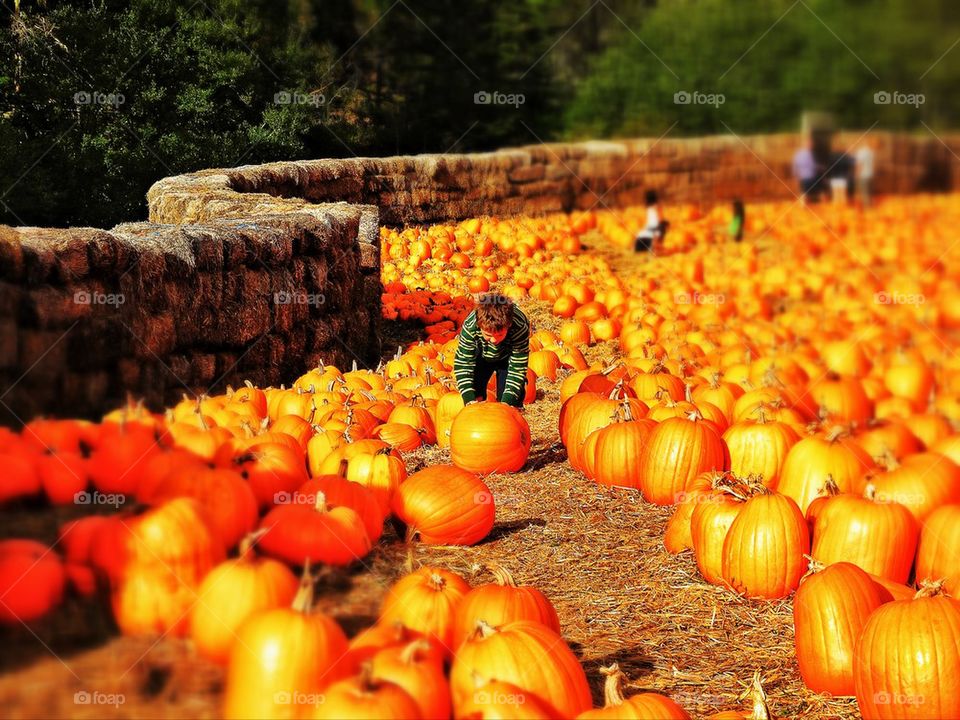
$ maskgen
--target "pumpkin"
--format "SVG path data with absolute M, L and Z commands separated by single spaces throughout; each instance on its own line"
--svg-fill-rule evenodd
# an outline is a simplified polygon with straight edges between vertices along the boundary
M 938 585 L 924 587 L 913 599 L 886 603 L 870 615 L 858 640 L 854 655 L 854 678 L 857 703 L 864 718 L 947 718 L 960 717 L 960 601 L 940 595 Z
M 874 467 L 872 459 L 857 445 L 848 438 L 843 438 L 841 430 L 834 430 L 825 438 L 813 436 L 802 439 L 790 448 L 787 454 L 775 490 L 793 499 L 804 514 L 829 475 L 843 493 L 862 493 L 865 473 Z
M 154 427 L 135 422 L 105 423 L 101 425 L 97 440 L 97 446 L 88 458 L 87 468 L 93 485 L 104 494 L 136 494 L 144 464 L 152 455 L 161 452 L 157 433 Z
M 399 621 L 386 623 L 377 623 L 363 630 L 350 640 L 348 653 L 344 660 L 350 668 L 352 673 L 358 673 L 366 662 L 370 661 L 382 650 L 389 648 L 405 648 L 417 640 L 423 640 L 425 644 L 418 647 L 417 657 L 425 657 L 443 664 L 446 656 L 446 649 L 429 640 L 421 633 L 408 628 Z
M 273 442 L 265 442 L 251 446 L 230 460 L 230 466 L 237 471 L 248 481 L 261 509 L 272 506 L 278 493 L 291 493 L 308 479 L 303 455 L 293 450 L 288 446 Z
M 960 595 L 960 533 L 960 505 L 955 504 L 942 507 L 936 510 L 927 517 L 922 526 L 916 560 L 916 576 L 918 581 L 930 581 L 943 580 L 946 591 L 954 597 Z
M 388 418 L 388 423 L 404 423 L 421 433 L 423 444 L 431 445 L 437 443 L 437 435 L 434 421 L 422 400 L 413 400 L 409 404 L 397 405 L 391 412 Z
M 518 409 L 503 403 L 487 401 L 468 405 L 462 409 L 454 419 L 450 429 L 450 451 L 453 464 L 463 469 L 484 475 L 496 472 L 516 472 L 526 463 L 531 444 L 530 428 Z
M 615 662 L 612 666 L 600 667 L 600 672 L 605 676 L 604 693 L 604 708 L 587 710 L 576 717 L 581 720 L 689 720 L 691 716 L 673 700 L 661 694 L 649 692 L 635 694 L 625 699 L 622 686 L 626 677 Z
M 224 692 L 224 717 L 230 719 L 261 718 L 268 719 L 301 717 L 324 699 L 323 693 L 328 686 L 346 676 L 347 669 L 343 659 L 347 652 L 347 639 L 337 622 L 323 613 L 313 611 L 313 579 L 306 567 L 299 590 L 290 607 L 261 610 L 248 617 L 240 626 L 230 652 Z
M 420 720 L 423 716 L 420 707 L 414 698 L 400 685 L 383 679 L 374 677 L 370 668 L 364 668 L 359 675 L 338 681 L 324 691 L 322 700 L 306 717 L 316 720 L 367 720 L 374 718 L 385 720 Z
M 805 569 L 804 556 L 810 552 L 810 538 L 805 518 L 793 500 L 778 493 L 759 491 L 747 500 L 733 521 L 724 539 L 721 570 L 724 581 L 735 591 L 747 597 L 774 599 L 786 597 L 796 588 Z
M 771 489 L 776 487 L 788 452 L 792 446 L 800 440 L 800 436 L 791 426 L 781 422 L 767 420 L 765 412 L 761 410 L 757 421 L 746 420 L 735 423 L 727 428 L 722 437 L 729 450 L 731 471 L 738 476 L 756 475 L 762 477 L 764 484 Z
M 403 452 L 411 451 L 421 446 L 423 437 L 423 430 L 414 428 L 406 423 L 388 423 L 380 424 L 372 430 L 371 435 L 383 441 L 393 448 Z
M 456 608 L 470 589 L 469 584 L 459 575 L 440 568 L 424 566 L 400 579 L 390 588 L 381 605 L 379 623 L 387 625 L 398 623 L 416 632 L 421 633 L 444 650 L 449 657 L 454 651 L 454 631 Z
M 32 622 L 48 614 L 61 602 L 67 579 L 65 568 L 58 554 L 50 548 L 36 541 L 21 539 L 0 540 L 0 613 L 0 625 L 15 625 Z
M 521 620 L 495 628 L 479 620 L 474 631 L 457 651 L 450 672 L 450 682 L 455 715 L 459 715 L 461 706 L 466 703 L 475 691 L 474 674 L 510 683 L 539 697 L 562 717 L 574 717 L 591 707 L 591 695 L 585 674 L 577 659 L 559 635 L 539 622 Z
M 415 701 L 419 709 L 419 718 L 449 718 L 451 710 L 451 699 L 448 682 L 444 672 L 442 658 L 437 656 L 430 642 L 422 639 L 418 639 L 403 645 L 397 645 L 383 648 L 374 655 L 370 667 L 374 678 L 391 682 L 404 689 Z
M 77 493 L 83 492 L 87 488 L 89 481 L 87 469 L 87 460 L 78 452 L 63 452 L 37 455 L 34 468 L 44 494 L 52 504 L 66 505 L 75 503 Z M 18 472 L 6 464 L 2 464 L 6 473 L 10 469 L 14 475 Z
M 646 414 L 648 407 L 636 399 L 630 398 L 625 394 L 621 382 L 606 396 L 586 392 L 573 394 L 561 407 L 559 418 L 559 430 L 561 440 L 566 448 L 571 466 L 580 470 L 584 469 L 582 446 L 587 437 L 594 431 L 612 423 L 619 403 L 623 401 L 629 404 L 631 415 L 639 418 Z
M 190 498 L 175 498 L 141 515 L 113 526 L 116 532 L 106 536 L 110 541 L 110 550 L 120 558 L 112 582 L 112 604 L 117 625 L 124 634 L 134 635 L 160 633 L 185 635 L 189 628 L 189 611 L 196 599 L 196 590 L 208 572 L 225 558 L 225 549 L 218 533 L 197 502 Z
M 714 424 L 706 420 L 698 413 L 692 413 L 686 418 L 668 418 L 650 432 L 640 458 L 640 489 L 645 499 L 658 505 L 674 505 L 681 499 L 681 495 L 699 474 L 707 471 L 728 469 L 729 457 L 726 446 Z
M 826 566 L 837 562 L 851 562 L 866 571 L 900 583 L 906 582 L 913 562 L 919 534 L 917 521 L 906 507 L 897 503 L 876 503 L 869 497 L 841 494 L 826 500 L 814 523 L 812 556 Z
M 397 489 L 407 476 L 406 467 L 402 458 L 394 451 L 388 448 L 383 448 L 374 451 L 356 454 L 347 461 L 341 461 L 341 474 L 343 462 L 347 462 L 346 471 L 346 478 L 369 489 L 386 513 Z
M 443 545 L 471 545 L 481 541 L 489 534 L 494 525 L 495 511 L 493 495 L 485 483 L 475 474 L 451 465 L 438 465 L 418 471 L 401 484 L 393 498 L 392 509 L 397 518 L 407 526 L 406 534 L 408 539 L 418 536 L 422 543 Z
M 257 500 L 250 486 L 234 471 L 222 468 L 190 467 L 170 473 L 158 486 L 147 492 L 141 486 L 140 501 L 152 506 L 176 497 L 192 497 L 201 505 L 207 518 L 216 531 L 225 548 L 233 548 L 256 527 L 258 516 Z
M 851 563 L 841 562 L 827 567 L 815 560 L 810 562 L 810 572 L 801 582 L 794 598 L 793 609 L 796 655 L 800 672 L 805 684 L 815 692 L 842 696 L 854 694 L 853 662 L 856 642 L 870 614 L 884 603 L 893 599 L 889 592 L 871 579 L 867 573 Z
M 266 558 L 257 558 L 253 551 L 254 536 L 250 535 L 241 544 L 239 557 L 221 563 L 206 576 L 198 589 L 196 601 L 191 610 L 191 637 L 199 653 L 215 663 L 226 664 L 239 627 L 249 617 L 259 611 L 289 606 L 296 595 L 299 583 L 296 577 L 285 564 Z
M 864 426 L 873 415 L 873 404 L 856 377 L 842 377 L 829 374 L 813 384 L 808 389 L 810 396 L 819 407 L 821 416 L 835 422 Z
M 733 475 L 712 471 L 699 475 L 683 494 L 668 522 L 664 532 L 664 546 L 669 553 L 676 554 L 688 549 L 692 549 L 691 518 L 696 505 L 702 501 L 710 501 L 712 492 L 718 489 L 721 483 Z
M 493 566 L 491 570 L 496 582 L 475 587 L 462 599 L 456 610 L 453 637 L 453 647 L 458 648 L 475 629 L 478 621 L 482 620 L 495 627 L 518 620 L 527 620 L 539 622 L 559 634 L 560 626 L 556 611 L 548 599 L 537 589 L 531 586 L 518 586 L 509 572 L 501 566 Z
M 360 515 L 354 509 L 344 506 L 330 507 L 322 491 L 317 491 L 314 496 L 304 497 L 309 502 L 275 506 L 261 521 L 260 529 L 265 531 L 259 545 L 262 551 L 266 554 L 297 566 L 304 565 L 311 561 L 340 566 L 346 566 L 362 558 L 370 551 L 372 544 Z
M 871 476 L 870 480 L 878 502 L 898 503 L 908 508 L 921 523 L 939 507 L 949 504 L 960 503 L 960 466 L 945 456 L 929 452 L 908 455 L 901 463 L 891 459 L 888 471 Z
M 588 437 L 588 443 L 595 434 L 591 449 L 584 443 L 583 461 L 590 476 L 599 483 L 603 485 L 641 489 L 641 467 L 640 460 L 643 448 L 648 437 L 656 426 L 656 422 L 648 419 L 634 419 L 631 403 L 625 399 L 616 406 L 614 422 L 597 430 Z
M 451 391 L 446 393 L 438 400 L 436 408 L 436 421 L 437 447 L 446 448 L 450 446 L 450 431 L 455 418 L 465 405 L 462 397 L 458 391 Z
M 696 504 L 690 516 L 691 541 L 697 565 L 701 574 L 710 584 L 724 584 L 722 572 L 724 542 L 727 534 L 747 498 L 745 488 L 724 485 L 713 492 L 704 495 Z
M 316 502 L 318 493 L 322 493 L 326 502 L 332 506 L 349 508 L 355 511 L 362 521 L 371 545 L 376 543 L 382 535 L 385 511 L 382 501 L 372 489 L 337 475 L 322 475 L 313 478 L 304 483 L 291 498 L 301 504 L 312 504 Z

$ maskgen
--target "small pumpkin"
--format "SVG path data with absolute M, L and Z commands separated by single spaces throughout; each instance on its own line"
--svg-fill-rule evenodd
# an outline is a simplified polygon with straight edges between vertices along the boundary
M 296 595 L 299 585 L 298 579 L 286 565 L 271 559 L 256 557 L 253 548 L 256 536 L 250 534 L 241 544 L 239 556 L 218 565 L 205 577 L 197 592 L 197 598 L 191 612 L 191 636 L 199 653 L 218 664 L 226 664 L 239 627 L 249 617 L 258 611 L 289 606 Z

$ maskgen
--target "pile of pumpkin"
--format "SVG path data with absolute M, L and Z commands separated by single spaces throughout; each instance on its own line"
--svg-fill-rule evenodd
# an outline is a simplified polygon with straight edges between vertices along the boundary
M 930 412 L 862 424 L 846 416 L 847 426 L 815 421 L 818 416 L 837 419 L 829 394 L 805 393 L 803 384 L 777 384 L 750 390 L 730 381 L 667 369 L 668 361 L 652 363 L 627 361 L 620 366 L 574 372 L 562 382 L 559 431 L 572 465 L 603 485 L 637 489 L 649 503 L 678 506 L 665 530 L 664 543 L 670 553 L 692 550 L 703 579 L 753 599 L 782 599 L 793 593 L 798 664 L 806 684 L 814 691 L 856 696 L 864 717 L 883 717 L 884 706 L 902 704 L 890 717 L 908 717 L 920 702 L 925 717 L 948 717 L 960 714 L 960 695 L 951 684 L 960 666 L 960 602 L 943 595 L 960 593 L 960 476 L 959 437 L 942 416 Z M 772 366 L 756 360 L 747 370 L 766 374 Z M 856 387 L 860 382 L 850 377 L 826 382 Z M 891 396 L 914 407 L 915 398 Z M 913 576 L 921 590 L 906 584 Z
M 421 345 L 387 363 L 379 372 L 326 366 L 306 373 L 288 389 L 260 389 L 249 385 L 223 395 L 184 400 L 161 416 L 134 405 L 112 412 L 99 423 L 75 420 L 35 419 L 18 432 L 0 430 L 0 459 L 6 470 L 0 493 L 3 502 L 44 495 L 52 504 L 76 504 L 119 512 L 89 515 L 66 524 L 60 534 L 59 553 L 31 540 L 11 540 L 0 543 L 0 621 L 11 624 L 34 621 L 56 607 L 68 582 L 85 596 L 107 588 L 119 627 L 124 633 L 188 632 L 188 610 L 206 573 L 252 532 L 260 532 L 258 546 L 265 555 L 297 567 L 309 561 L 340 567 L 361 560 L 380 538 L 389 516 L 409 540 L 448 545 L 477 543 L 491 531 L 495 515 L 493 496 L 481 477 L 492 472 L 512 472 L 525 465 L 531 442 L 528 425 L 518 410 L 493 401 L 464 407 L 460 394 L 451 388 L 449 354 L 433 344 Z M 402 453 L 435 442 L 450 449 L 452 465 L 432 465 L 408 476 Z

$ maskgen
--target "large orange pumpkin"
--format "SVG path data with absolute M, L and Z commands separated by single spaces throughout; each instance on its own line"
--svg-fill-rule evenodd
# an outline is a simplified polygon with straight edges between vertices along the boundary
M 323 700 L 323 691 L 331 684 L 344 677 L 349 670 L 343 660 L 347 652 L 347 639 L 338 624 L 325 614 L 313 611 L 313 579 L 306 569 L 300 589 L 291 607 L 266 610 L 251 615 L 240 627 L 230 653 L 224 695 L 224 717 L 230 719 L 281 719 L 302 717 Z
M 517 621 L 495 628 L 480 621 L 472 634 L 457 651 L 450 672 L 450 679 L 455 716 L 475 691 L 475 675 L 486 678 L 494 678 L 514 685 L 539 697 L 563 717 L 574 717 L 591 707 L 591 696 L 586 677 L 580 663 L 560 636 L 541 623 L 530 621 Z
M 854 694 L 853 662 L 856 642 L 870 614 L 884 603 L 892 600 L 891 594 L 857 566 L 843 561 L 827 567 L 812 560 L 809 575 L 802 580 L 794 598 L 794 625 L 797 662 L 805 684 L 814 691 L 843 696 Z
M 960 601 L 937 594 L 936 586 L 919 591 L 915 599 L 894 601 L 883 605 L 871 614 L 858 640 L 854 656 L 854 675 L 857 703 L 863 717 L 888 719 L 913 718 L 960 718 Z
M 516 472 L 526 463 L 531 444 L 530 429 L 525 419 L 517 409 L 507 404 L 487 401 L 470 404 L 462 409 L 453 420 L 450 430 L 450 446 L 451 460 L 457 467 L 484 475 L 496 472 Z
M 495 507 L 493 495 L 487 485 L 475 474 L 451 465 L 438 465 L 418 471 L 401 484 L 392 501 L 392 509 L 397 518 L 407 526 L 407 538 L 418 536 L 421 542 L 440 545 L 472 545 L 484 539 L 492 529 L 495 517 Z
M 640 458 L 640 486 L 645 500 L 661 505 L 674 505 L 681 499 L 681 495 L 699 474 L 712 470 L 727 470 L 729 462 L 729 456 L 726 446 L 714 424 L 695 412 L 686 418 L 668 418 L 650 432 Z
M 810 539 L 805 518 L 793 500 L 778 493 L 758 492 L 747 501 L 732 523 L 724 539 L 721 574 L 726 583 L 737 592 L 748 597 L 774 599 L 786 597 L 796 588 L 805 569 L 804 557 L 810 551 Z

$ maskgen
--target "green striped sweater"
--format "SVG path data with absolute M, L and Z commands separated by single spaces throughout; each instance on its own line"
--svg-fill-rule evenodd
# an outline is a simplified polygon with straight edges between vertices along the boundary
M 457 350 L 454 361 L 454 374 L 458 388 L 465 402 L 470 402 L 476 399 L 476 390 L 473 385 L 473 378 L 476 361 L 480 357 L 489 362 L 501 361 L 508 357 L 508 372 L 502 402 L 514 402 L 519 401 L 526 377 L 529 351 L 530 324 L 524 313 L 515 304 L 511 326 L 504 340 L 498 345 L 487 342 L 478 328 L 475 309 L 465 318 L 459 334 Z

